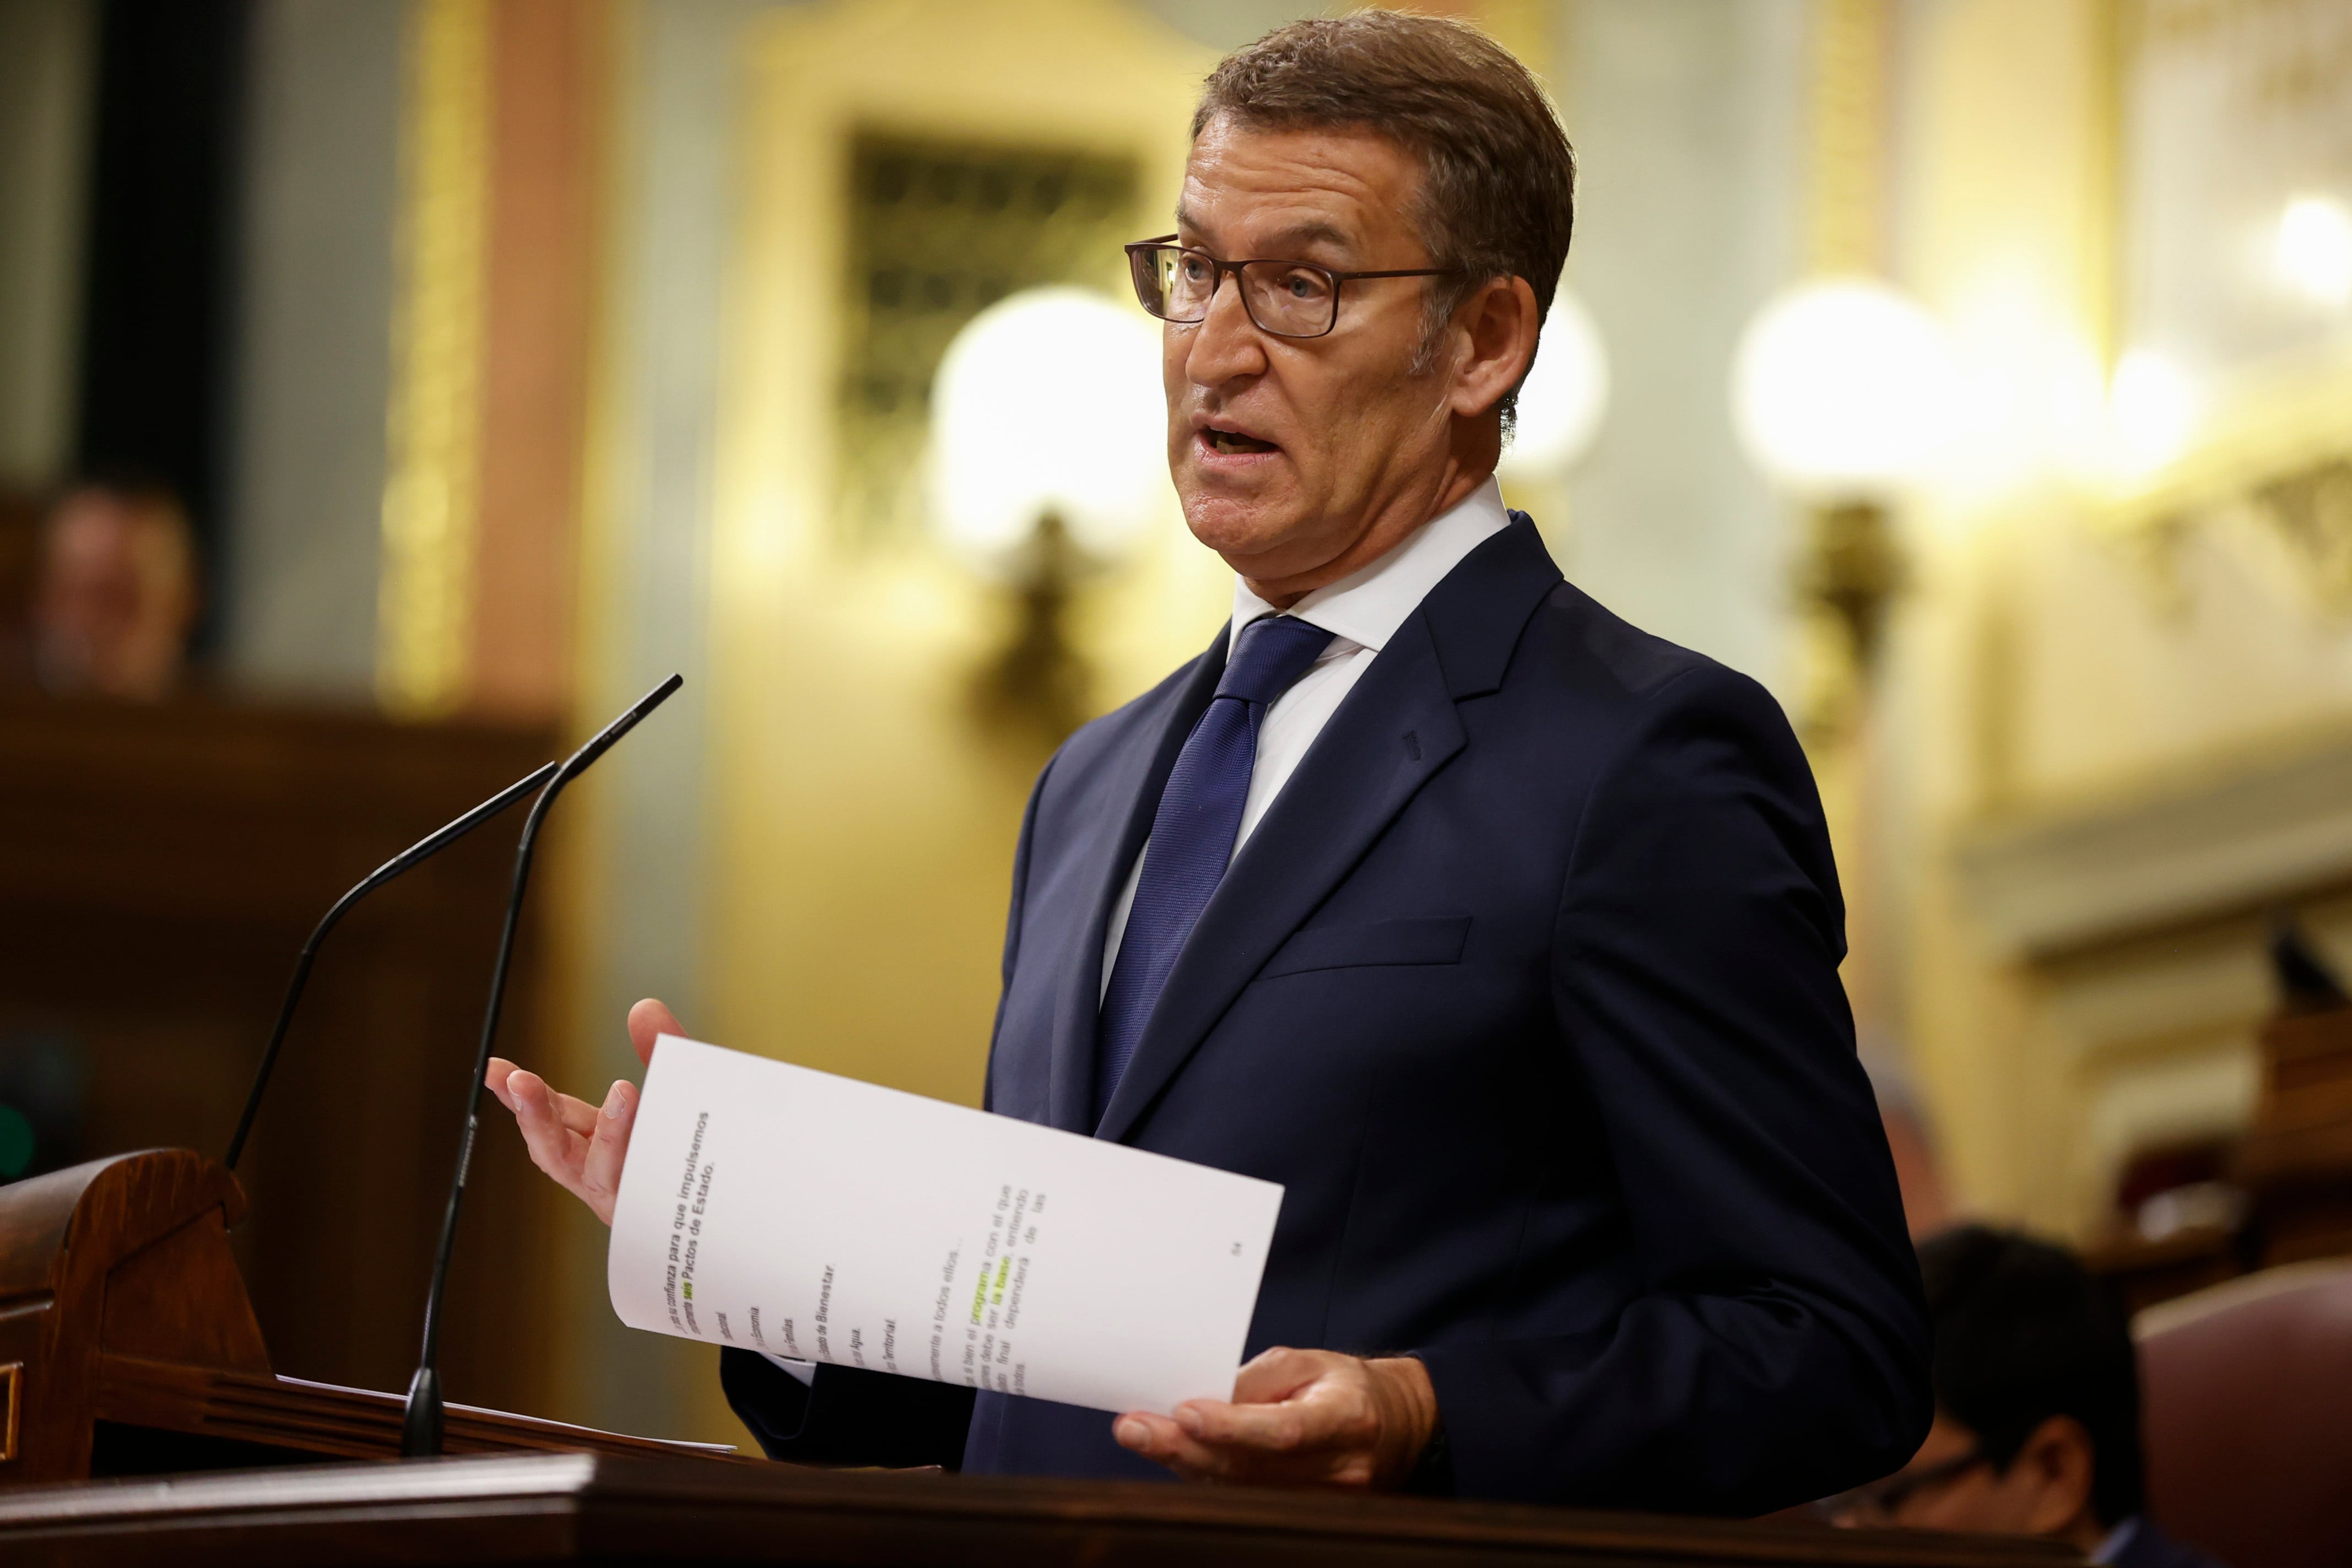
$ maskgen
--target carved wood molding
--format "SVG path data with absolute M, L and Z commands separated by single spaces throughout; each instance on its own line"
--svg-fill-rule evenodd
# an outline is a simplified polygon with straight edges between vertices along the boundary
M 1982 824 L 1961 836 L 1956 858 L 1971 909 L 1994 950 L 2003 956 L 2047 960 L 2190 924 L 2242 917 L 2273 904 L 2335 892 L 2352 885 L 2352 734 L 2339 734 L 2288 751 L 2270 751 L 2183 769 L 2168 780 Z

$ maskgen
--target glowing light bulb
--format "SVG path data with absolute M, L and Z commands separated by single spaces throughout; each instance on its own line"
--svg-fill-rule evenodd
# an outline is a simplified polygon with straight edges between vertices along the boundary
M 2332 197 L 2306 195 L 2291 200 L 2282 215 L 2275 237 L 2273 260 L 2282 277 L 2299 292 L 2320 304 L 2341 307 L 2352 302 L 2352 209 Z
M 1963 394 L 1942 329 L 1922 306 L 1892 287 L 1868 279 L 1838 279 L 1801 285 L 1768 304 L 1744 333 L 1733 367 L 1732 397 L 1736 428 L 1748 452 L 1768 476 L 1792 491 L 1818 500 L 1872 496 L 1916 479 L 1952 435 Z
M 1015 561 L 1047 511 L 1058 516 L 1074 545 L 1089 557 L 1108 561 L 1124 554 L 1171 504 L 1166 464 L 1167 418 L 1160 373 L 1160 330 L 1139 311 L 1086 289 L 1051 286 L 1013 294 L 973 317 L 947 348 L 933 384 L 929 465 L 930 520 L 942 542 L 977 566 L 999 570 Z
M 2179 365 L 2158 352 L 2137 348 L 2124 354 L 2116 364 L 2108 398 L 2109 436 L 2117 465 L 2126 476 L 2145 475 L 2171 462 L 2186 449 L 2198 420 L 2199 400 L 2195 385 Z
M 1541 333 L 1536 360 L 1518 395 L 1517 430 L 1497 468 L 1507 480 L 1539 480 L 1556 478 L 1574 466 L 1596 435 L 1608 401 L 1609 380 L 1605 350 L 1595 323 L 1579 300 L 1563 286 L 1557 291 Z

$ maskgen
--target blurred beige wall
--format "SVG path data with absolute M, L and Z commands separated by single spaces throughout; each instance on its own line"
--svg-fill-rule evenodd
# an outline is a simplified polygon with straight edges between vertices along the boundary
M 2129 479 L 1979 465 L 1945 475 L 1910 507 L 1916 584 L 1891 670 L 1890 721 L 1911 1037 L 1963 1204 L 2084 1238 L 2103 1229 L 2121 1163 L 2136 1150 L 2234 1132 L 2252 1109 L 2255 1026 L 2274 1003 L 2261 943 L 2271 903 L 2295 903 L 2339 954 L 2352 949 L 2345 886 L 2347 829 L 2333 804 L 2352 714 L 2352 631 L 2324 566 L 2254 500 L 2262 486 L 2351 438 L 2352 360 L 2317 361 L 2266 390 L 2214 387 L 2189 450 L 2154 474 Z M 2092 395 L 2128 349 L 2121 104 L 2132 8 L 2101 0 L 1948 0 L 1908 6 L 1898 132 L 1902 279 L 1951 326 L 1971 367 L 2047 395 L 2090 368 Z M 2316 447 L 2281 445 L 2303 422 Z M 2060 434 L 2061 413 L 2044 410 L 2042 435 Z
M 244 303 L 238 313 L 238 406 L 229 503 L 236 546 L 226 563 L 223 664 L 233 681 L 270 697 L 347 703 L 372 701 L 375 680 L 376 620 L 394 301 L 404 25 L 404 0 L 262 0 L 252 10 L 240 241 Z

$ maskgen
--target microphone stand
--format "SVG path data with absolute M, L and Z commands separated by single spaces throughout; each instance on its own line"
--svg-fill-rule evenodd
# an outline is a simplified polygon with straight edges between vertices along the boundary
M 304 992 L 316 953 L 330 932 L 361 899 L 467 834 L 544 784 L 557 771 L 558 764 L 551 762 L 387 861 L 343 895 L 329 910 L 303 946 L 226 1156 L 226 1167 L 235 1170 L 255 1121 L 296 1009 Z
M 674 673 L 562 763 L 531 807 L 520 837 L 511 888 L 479 1044 L 468 1087 L 463 1135 L 425 1310 L 420 1360 L 406 1396 L 401 1449 L 405 1458 L 437 1456 L 442 1453 L 446 1407 L 437 1368 L 438 1335 L 456 1235 L 478 1128 L 478 1103 L 499 1020 L 511 956 L 537 838 L 548 811 L 559 793 L 683 684 L 682 676 Z

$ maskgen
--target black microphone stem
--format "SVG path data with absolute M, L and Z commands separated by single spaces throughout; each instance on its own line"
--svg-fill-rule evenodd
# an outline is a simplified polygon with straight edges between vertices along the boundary
M 325 938 L 361 899 L 501 813 L 544 784 L 556 773 L 559 764 L 551 762 L 387 861 L 343 895 L 328 911 L 303 946 L 226 1156 L 226 1167 L 235 1170 L 251 1131 L 317 953 Z
M 562 763 L 532 806 L 520 837 L 511 889 L 479 1043 L 467 1090 L 462 1141 L 425 1304 L 420 1360 L 408 1392 L 403 1428 L 403 1455 L 411 1458 L 436 1456 L 442 1452 L 445 1405 L 437 1369 L 438 1335 L 456 1235 L 478 1123 L 478 1103 L 499 1025 L 514 943 L 538 836 L 551 805 L 562 790 L 683 684 L 682 676 L 674 673 Z

